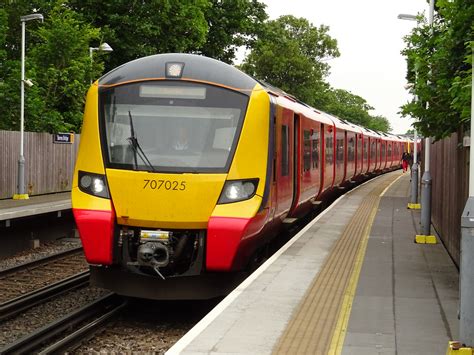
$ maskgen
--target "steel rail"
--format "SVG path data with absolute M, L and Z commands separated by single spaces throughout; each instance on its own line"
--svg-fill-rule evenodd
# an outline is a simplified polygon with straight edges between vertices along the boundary
M 0 303 L 0 321 L 7 319 L 34 306 L 45 302 L 54 297 L 56 297 L 67 292 L 84 286 L 89 283 L 90 271 L 84 271 L 52 284 L 20 296 L 2 303 Z
M 51 341 L 63 332 L 85 321 L 89 318 L 94 317 L 103 312 L 107 312 L 118 307 L 122 308 L 126 302 L 119 296 L 112 293 L 108 293 L 100 298 L 70 313 L 63 317 L 48 324 L 41 328 L 36 330 L 32 333 L 26 335 L 0 349 L 0 354 L 4 355 L 11 354 L 18 354 L 31 353 L 39 348 L 43 345 Z
M 115 316 L 127 305 L 126 300 L 108 312 L 95 320 L 87 324 L 78 330 L 55 343 L 42 350 L 38 355 L 59 354 L 66 353 L 73 350 L 79 346 L 84 342 L 89 339 L 95 333 L 103 327 L 105 323 Z
M 6 269 L 0 270 L 0 278 L 20 271 L 28 269 L 54 261 L 60 259 L 64 258 L 73 254 L 75 254 L 82 250 L 82 246 L 78 247 L 66 250 L 66 251 L 47 256 L 31 261 L 20 264 Z

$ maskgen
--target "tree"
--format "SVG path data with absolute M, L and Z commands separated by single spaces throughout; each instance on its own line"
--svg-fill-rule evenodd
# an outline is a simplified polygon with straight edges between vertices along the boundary
M 69 0 L 69 5 L 95 27 L 101 28 L 102 34 L 101 39 L 111 45 L 114 50 L 113 54 L 106 59 L 106 67 L 107 71 L 127 62 L 141 57 L 160 53 L 177 52 L 188 52 L 195 51 L 205 43 L 208 29 L 205 14 L 210 5 L 208 0 L 157 0 L 143 1 L 133 0 L 95 1 Z
M 331 114 L 335 115 L 355 124 L 363 126 L 377 131 L 388 132 L 391 128 L 389 121 L 384 116 L 373 116 L 368 112 L 374 109 L 373 107 L 369 105 L 365 99 L 348 91 L 341 89 L 330 89 L 325 94 L 325 99 L 321 109 Z
M 439 11 L 436 15 L 432 30 L 421 17 L 418 25 L 405 40 L 407 47 L 402 53 L 407 56 L 408 72 L 407 80 L 414 84 L 413 92 L 419 99 L 402 106 L 402 114 L 406 116 L 412 116 L 418 119 L 414 126 L 425 136 L 432 136 L 436 139 L 440 139 L 449 135 L 460 127 L 468 124 L 470 117 L 470 96 L 472 77 L 472 57 L 474 42 L 474 5 L 473 1 L 455 0 L 438 0 L 436 4 Z
M 237 48 L 244 46 L 248 48 L 252 47 L 256 40 L 262 33 L 263 25 L 268 16 L 265 11 L 266 5 L 256 0 L 210 0 L 211 6 L 207 7 L 205 14 L 208 28 L 207 41 L 198 49 L 203 55 L 229 63 L 232 63 L 235 58 Z
M 318 105 L 319 101 L 318 93 L 325 91 L 328 87 L 324 80 L 328 73 L 329 65 L 323 60 L 339 56 L 337 41 L 329 36 L 327 26 L 315 27 L 305 19 L 292 16 L 283 16 L 276 20 L 266 22 L 263 34 L 255 43 L 252 51 L 242 64 L 241 69 L 258 79 L 263 80 L 295 96 L 299 99 L 311 105 Z
M 63 3 L 65 1 L 16 1 L 0 12 L 1 16 L 7 15 L 8 22 L 1 21 L 0 33 L 4 33 L 7 26 L 4 46 L 6 54 L 0 70 L 2 78 L 2 95 L 0 95 L 0 129 L 20 129 L 20 97 L 19 93 L 20 73 L 20 55 L 21 39 L 19 30 L 20 16 L 33 13 L 36 8 L 43 13 L 45 20 L 43 24 L 35 21 L 28 23 L 26 37 L 26 77 L 33 81 L 34 86 L 25 90 L 25 129 L 32 131 L 46 131 L 51 132 L 79 130 L 82 122 L 82 109 L 92 70 L 88 52 L 89 42 L 98 40 L 100 31 L 83 23 L 80 16 Z M 96 70 L 100 70 L 103 65 L 99 59 L 93 63 Z M 0 41 L 5 37 L 0 34 Z

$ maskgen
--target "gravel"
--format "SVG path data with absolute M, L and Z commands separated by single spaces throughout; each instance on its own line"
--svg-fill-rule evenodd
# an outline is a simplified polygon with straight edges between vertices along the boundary
M 73 352 L 75 354 L 81 354 L 140 353 L 163 354 L 173 345 L 217 304 L 218 300 L 209 301 L 163 302 L 144 300 L 131 303 L 116 321 L 109 323 L 105 329 Z
M 2 270 L 15 266 L 61 252 L 71 249 L 75 248 L 81 245 L 80 239 L 71 239 L 67 238 L 69 239 L 61 240 L 44 242 L 39 248 L 26 250 L 18 253 L 13 256 L 0 260 L 0 270 Z
M 68 313 L 83 306 L 109 292 L 108 291 L 93 287 L 88 287 L 78 290 L 72 291 L 51 301 L 32 308 L 9 320 L 0 323 L 0 347 L 2 347 L 44 326 L 53 321 L 62 317 Z

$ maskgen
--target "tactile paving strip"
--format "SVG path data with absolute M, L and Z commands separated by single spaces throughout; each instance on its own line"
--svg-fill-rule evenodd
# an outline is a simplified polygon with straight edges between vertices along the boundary
M 380 195 L 399 175 L 388 174 L 379 178 L 378 182 L 363 200 L 343 232 L 340 238 L 335 244 L 319 274 L 314 279 L 308 291 L 280 339 L 273 352 L 275 354 L 328 354 L 336 327 L 340 316 L 344 298 L 354 269 L 359 248 L 367 246 L 363 242 L 367 237 L 374 219 L 380 199 Z

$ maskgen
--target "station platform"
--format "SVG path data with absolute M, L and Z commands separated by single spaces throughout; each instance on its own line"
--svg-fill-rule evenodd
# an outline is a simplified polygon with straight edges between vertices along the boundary
M 449 341 L 458 338 L 458 271 L 441 243 L 435 244 L 415 244 L 414 240 L 419 228 L 420 211 L 408 210 L 410 174 L 395 171 L 376 178 L 356 188 L 340 198 L 311 222 L 231 293 L 169 350 L 166 354 L 342 354 L 445 354 Z
M 31 196 L 29 199 L 23 200 L 4 199 L 0 201 L 0 221 L 7 221 L 18 218 L 32 216 L 46 213 L 57 212 L 71 209 L 71 192 L 65 192 L 63 193 L 59 193 L 35 196 Z

